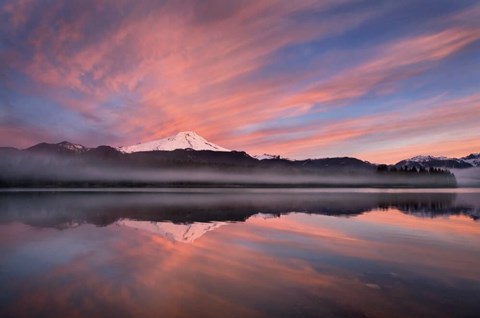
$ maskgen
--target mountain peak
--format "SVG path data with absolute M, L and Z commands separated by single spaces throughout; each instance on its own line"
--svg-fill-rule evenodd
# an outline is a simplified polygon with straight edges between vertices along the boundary
M 480 153 L 472 153 L 470 155 L 460 158 L 462 159 L 480 159 Z
M 127 153 L 147 151 L 169 151 L 179 149 L 208 150 L 213 151 L 231 152 L 231 150 L 222 147 L 208 141 L 193 131 L 182 131 L 172 136 L 147 142 L 129 146 L 124 146 L 117 148 L 121 151 Z
M 471 153 L 471 154 L 460 159 L 476 167 L 480 167 L 480 153 Z
M 192 131 L 181 131 L 183 132 L 178 132 L 176 136 L 199 136 L 198 134 Z

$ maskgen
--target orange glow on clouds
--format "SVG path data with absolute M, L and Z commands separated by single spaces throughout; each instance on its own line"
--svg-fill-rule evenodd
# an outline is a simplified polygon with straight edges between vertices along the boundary
M 9 65 L 33 84 L 21 86 L 8 76 L 4 84 L 12 93 L 42 98 L 44 104 L 32 106 L 40 114 L 26 119 L 15 112 L 16 107 L 5 108 L 6 123 L 1 128 L 1 143 L 14 142 L 19 146 L 28 146 L 39 138 L 51 139 L 73 137 L 72 141 L 90 144 L 101 141 L 115 145 L 124 145 L 161 137 L 189 129 L 224 147 L 256 153 L 266 152 L 297 158 L 351 155 L 377 162 L 394 162 L 418 151 L 460 156 L 480 150 L 474 138 L 480 134 L 472 119 L 479 114 L 478 87 L 458 93 L 442 82 L 422 96 L 412 88 L 406 89 L 407 84 L 426 85 L 440 68 L 479 43 L 480 27 L 476 22 L 478 7 L 469 7 L 431 19 L 424 28 L 349 49 L 322 46 L 323 40 L 342 39 L 348 44 L 357 38 L 348 34 L 389 15 L 397 8 L 389 5 L 346 10 L 333 14 L 339 3 L 335 1 L 218 1 L 153 4 L 148 2 L 135 4 L 104 0 L 83 6 L 75 2 L 56 1 L 46 10 L 34 10 L 34 3 L 29 1 L 9 2 L 0 7 L 5 21 L 2 26 L 19 39 L 21 29 L 26 34 L 24 42 L 1 53 Z M 41 109 L 55 104 L 67 118 L 55 120 L 57 131 L 37 121 L 58 113 Z M 418 104 L 440 95 L 438 110 L 429 105 L 403 112 L 411 104 Z M 380 110 L 370 109 L 363 99 L 374 98 Z M 439 148 L 439 127 L 443 127 L 443 145 Z M 74 17 L 64 16 L 62 10 L 78 12 Z M 412 130 L 420 137 L 408 144 Z M 353 2 L 347 0 L 341 3 L 348 8 Z M 302 51 L 310 57 L 303 62 Z M 320 18 L 313 18 L 308 14 L 318 14 Z M 27 49 L 26 59 L 20 53 Z M 362 38 L 374 36 L 366 32 Z M 29 23 L 36 26 L 29 30 Z

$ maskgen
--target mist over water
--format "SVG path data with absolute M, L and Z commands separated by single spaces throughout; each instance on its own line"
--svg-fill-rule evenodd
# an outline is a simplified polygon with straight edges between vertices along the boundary
M 457 180 L 458 186 L 461 187 L 480 187 L 480 168 L 469 168 L 467 169 L 453 169 L 451 170 L 454 174 Z

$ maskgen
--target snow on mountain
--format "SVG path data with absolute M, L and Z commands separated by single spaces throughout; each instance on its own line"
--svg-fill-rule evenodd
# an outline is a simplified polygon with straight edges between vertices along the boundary
M 436 156 L 422 155 L 413 157 L 409 159 L 402 160 L 395 165 L 398 167 L 402 167 L 429 168 L 457 168 L 461 169 L 475 167 L 480 167 L 480 154 L 472 154 L 462 158 L 451 158 L 443 156 Z
M 423 155 L 419 155 L 406 160 L 413 162 L 427 162 L 433 160 L 445 160 L 450 158 L 448 158 L 443 156 L 435 157 L 437 156 Z
M 180 132 L 173 136 L 152 141 L 129 146 L 122 146 L 117 148 L 124 153 L 129 153 L 147 151 L 158 151 L 156 150 L 169 151 L 180 149 L 207 150 L 213 151 L 230 152 L 231 150 L 222 147 L 208 141 L 194 132 L 188 131 Z
M 79 144 L 74 144 L 67 141 L 64 141 L 57 144 L 57 145 L 62 147 L 66 149 L 74 152 L 78 152 L 78 153 L 87 151 L 89 148 Z
M 117 225 L 124 226 L 135 229 L 149 232 L 163 237 L 171 241 L 174 241 L 186 243 L 191 243 L 193 242 L 208 232 L 227 224 L 229 222 L 213 222 L 209 223 L 203 222 L 198 222 L 190 224 L 177 224 L 169 222 L 162 222 L 140 221 L 124 219 L 116 222 Z
M 475 167 L 480 167 L 480 153 L 473 153 L 469 155 L 461 158 L 460 159 L 470 164 Z
M 59 143 L 53 144 L 43 142 L 35 145 L 24 150 L 29 151 L 44 153 L 57 153 L 55 154 L 62 153 L 64 154 L 69 153 L 82 153 L 86 152 L 90 149 L 79 144 L 74 144 L 67 141 L 64 141 Z
M 284 157 L 279 156 L 281 155 L 274 155 L 265 153 L 261 155 L 252 155 L 253 158 L 260 160 L 266 160 L 277 159 L 281 159 L 290 160 Z

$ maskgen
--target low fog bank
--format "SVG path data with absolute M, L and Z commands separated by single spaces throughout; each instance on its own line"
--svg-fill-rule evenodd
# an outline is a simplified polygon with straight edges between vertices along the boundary
M 451 171 L 455 176 L 457 180 L 457 183 L 459 187 L 480 187 L 480 168 L 469 168 L 467 169 L 451 169 Z
M 47 155 L 27 155 L 22 154 L 17 157 L 1 158 L 0 177 L 0 186 L 5 187 L 150 187 L 173 186 L 272 186 L 287 187 L 292 186 L 305 187 L 456 187 L 454 176 L 448 173 L 388 172 L 390 171 L 378 172 L 375 167 L 362 168 L 349 166 L 333 166 L 317 168 L 301 167 L 284 167 L 273 164 L 261 166 L 249 165 L 224 161 L 219 161 L 215 164 L 200 162 L 194 160 L 181 162 L 172 159 L 160 161 L 147 159 L 134 161 L 128 156 L 119 155 L 113 158 L 83 157 L 63 157 Z

